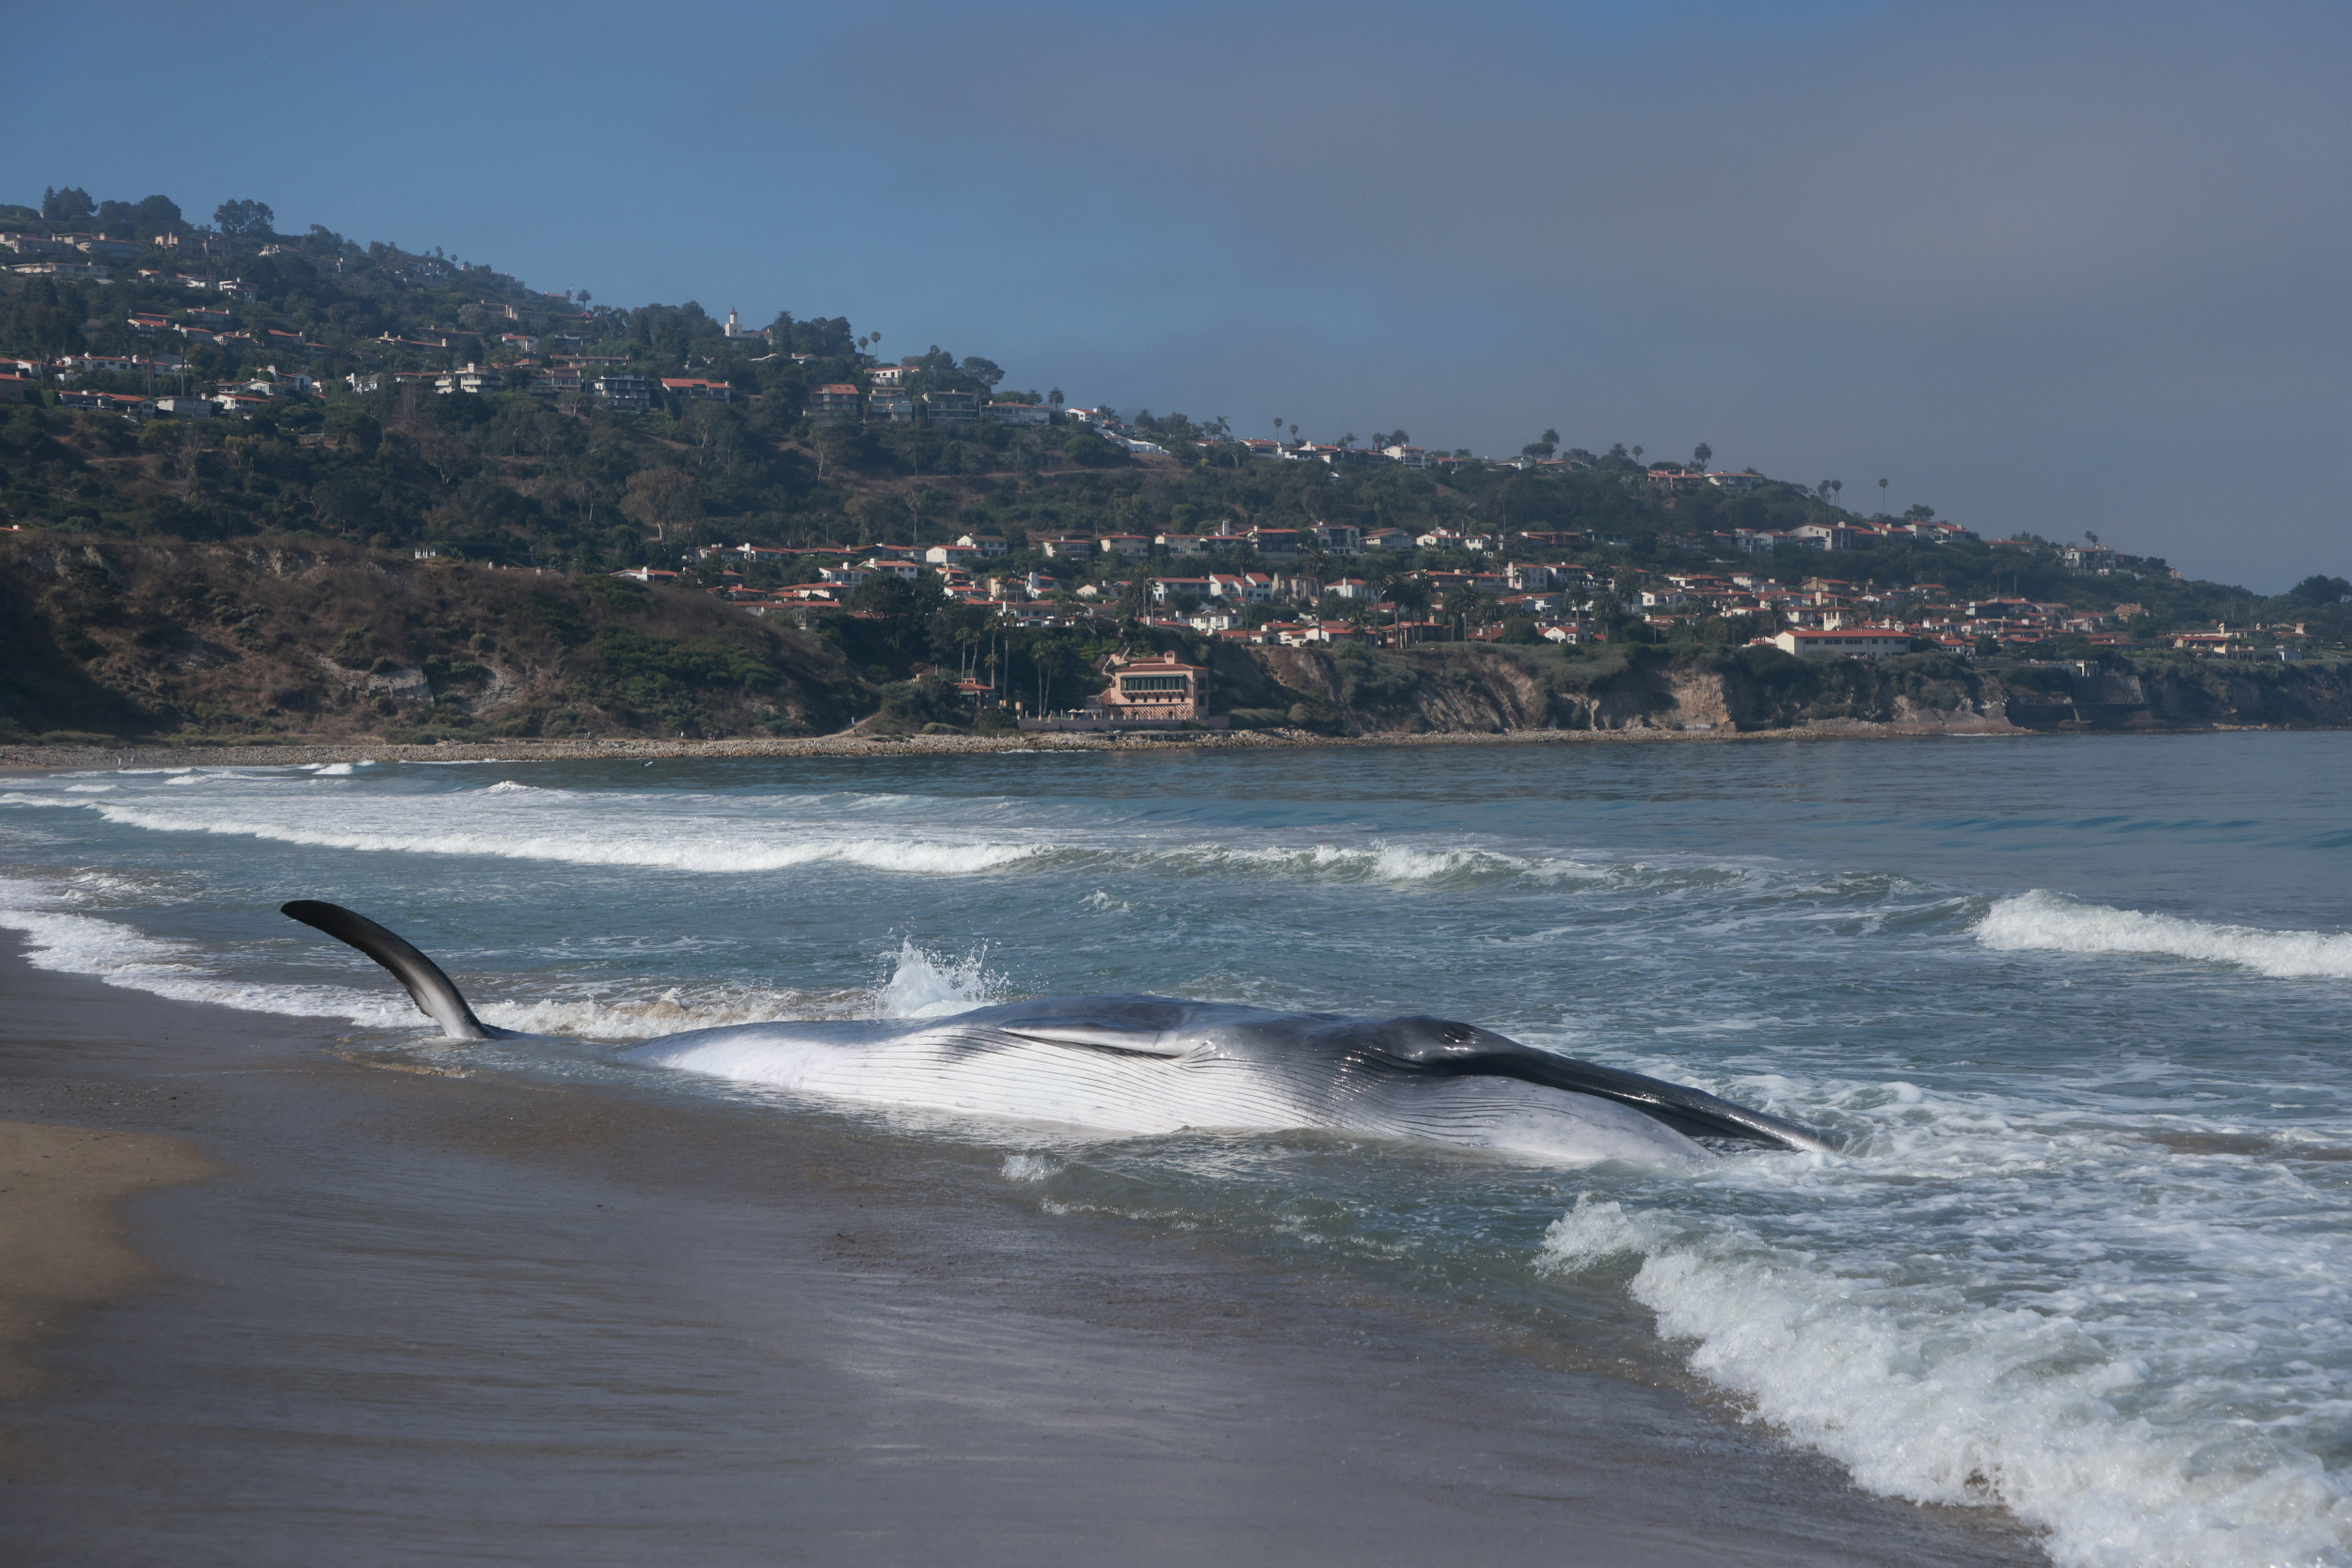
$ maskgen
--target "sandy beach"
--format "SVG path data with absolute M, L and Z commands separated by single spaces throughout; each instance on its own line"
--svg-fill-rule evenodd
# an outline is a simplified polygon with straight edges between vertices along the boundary
M 33 1352 L 46 1385 L 0 1414 L 22 1454 L 0 1508 L 0 1544 L 14 1561 L 51 1563 L 580 1562 L 1454 1562 L 1975 1564 L 2038 1560 L 2028 1536 L 1994 1514 L 1920 1509 L 1867 1495 L 1732 1413 L 1568 1357 L 1466 1305 L 1369 1292 L 1339 1275 L 1271 1271 L 1191 1239 L 1038 1212 L 975 1150 L 768 1113 L 372 1067 L 317 1025 L 156 998 L 26 966 L 11 942 L 0 960 L 0 1116 L 72 1131 L 11 1134 L 10 1151 L 71 1153 L 81 1168 L 70 1190 L 11 1184 L 8 1236 L 78 1212 L 58 1299 L 88 1300 L 151 1280 Z M 130 1191 L 130 1263 L 105 1240 L 104 1203 Z

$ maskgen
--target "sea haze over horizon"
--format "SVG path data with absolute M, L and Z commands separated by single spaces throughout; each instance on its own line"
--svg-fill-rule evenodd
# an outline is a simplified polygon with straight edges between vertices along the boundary
M 52 182 L 127 200 L 161 190 L 199 218 L 231 197 L 270 201 L 283 225 L 435 246 L 616 306 L 694 298 L 715 313 L 847 315 L 891 356 L 938 344 L 1006 365 L 1013 384 L 1267 430 L 1277 415 L 1325 439 L 1402 427 L 1425 445 L 1509 452 L 1548 426 L 1596 451 L 1616 440 L 1808 483 L 1836 477 L 1856 507 L 1926 505 L 1989 534 L 2080 535 L 2271 593 L 2312 572 L 2352 575 L 2336 475 L 2345 457 L 2347 297 L 2352 21 L 2341 8 L 2278 0 L 2235 5 L 1473 4 L 1437 13 L 1391 5 L 1084 4 L 1025 0 L 984 8 L 898 2 L 862 7 L 617 6 L 310 9 L 255 4 L 19 8 L 9 22 L 20 92 L 0 198 L 32 201 Z M 233 106 L 206 104 L 225 82 L 250 88 Z
M 37 964 L 174 998 L 317 1020 L 323 1048 L 572 1085 L 614 1104 L 719 1095 L 794 1128 L 862 1117 L 873 1136 L 976 1146 L 1043 1215 L 1100 1214 L 1503 1317 L 1564 1354 L 1735 1403 L 1885 1497 L 2011 1509 L 2068 1568 L 2207 1568 L 2352 1560 L 2352 1173 L 2347 832 L 2340 802 L 2352 733 L 1495 748 L 180 768 L 21 776 L 0 785 L 0 915 Z M 1841 1153 L 1732 1157 L 1698 1174 L 1621 1165 L 1559 1168 L 1309 1134 L 1124 1135 L 967 1120 L 629 1065 L 613 1048 L 682 1029 L 776 1018 L 931 1018 L 991 999 L 1141 990 L 1283 1007 L 1464 1018 L 1537 1045 L 1703 1087 L 1833 1130 Z M 492 1023 L 575 1037 L 453 1047 L 426 1039 L 405 1000 L 366 961 L 275 913 L 290 896 L 327 897 L 375 915 L 444 962 Z

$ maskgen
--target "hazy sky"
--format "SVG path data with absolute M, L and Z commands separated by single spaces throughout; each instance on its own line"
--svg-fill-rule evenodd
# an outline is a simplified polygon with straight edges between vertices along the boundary
M 1800 481 L 1843 479 L 1848 504 L 1925 504 L 1990 533 L 2082 534 L 2272 592 L 2312 570 L 2352 575 L 2346 422 L 2352 412 L 2352 13 L 2340 4 L 876 4 L 56 6 L 0 0 L 11 64 L 0 198 L 37 201 L 44 184 L 84 184 L 99 198 L 169 194 L 198 219 L 230 197 L 269 201 L 280 224 L 447 251 L 613 305 L 695 299 L 716 313 L 846 315 L 891 356 L 938 345 L 1003 363 L 1015 385 L 1269 430 L 1277 415 L 1323 438 L 1403 427 L 1426 446 L 1511 451 L 1548 426 L 1596 451 L 1616 441 Z

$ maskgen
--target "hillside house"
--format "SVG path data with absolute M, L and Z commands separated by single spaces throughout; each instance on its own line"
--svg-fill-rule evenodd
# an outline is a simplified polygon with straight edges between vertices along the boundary
M 859 393 L 856 386 L 846 384 L 831 384 L 815 388 L 808 395 L 804 408 L 805 415 L 812 420 L 828 422 L 856 420 L 859 409 Z
M 598 377 L 595 383 L 595 394 L 623 411 L 642 412 L 650 406 L 652 389 L 646 377 L 630 374 L 608 374 Z
M 1114 654 L 1100 667 L 1112 677 L 1111 687 L 1095 699 L 1105 717 L 1116 719 L 1163 721 L 1196 721 L 1205 716 L 1207 668 L 1181 662 L 1172 654 L 1152 654 L 1131 658 Z
M 1834 630 L 1790 630 L 1782 632 L 1768 641 L 1782 651 L 1801 657 L 1886 657 L 1910 652 L 1911 633 L 1894 628 L 1845 627 Z

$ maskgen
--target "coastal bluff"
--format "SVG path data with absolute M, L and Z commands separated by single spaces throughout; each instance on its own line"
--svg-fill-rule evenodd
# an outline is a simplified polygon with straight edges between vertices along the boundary
M 0 543 L 0 743 L 40 753 L 77 747 L 574 744 L 606 740 L 806 743 L 843 734 L 953 745 L 1011 725 L 962 705 L 945 672 L 855 657 L 824 633 L 750 614 L 709 594 L 607 578 L 398 558 L 352 546 L 63 540 L 41 534 Z M 1396 651 L 1353 646 L 1279 647 L 1178 638 L 1170 646 L 1210 669 L 1208 710 L 1230 719 L 1235 742 L 1581 732 L 1645 735 L 1994 733 L 2352 726 L 2352 659 L 2272 663 L 2137 651 L 2080 661 L 1969 660 L 1940 650 L 1883 658 L 1797 658 L 1772 647 L 1718 643 L 1556 645 L 1444 641 Z M 1138 632 L 1105 619 L 1093 641 L 1114 652 Z M 879 627 L 859 626 L 859 653 L 871 654 Z

